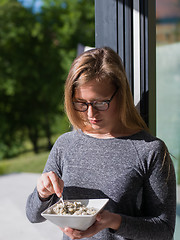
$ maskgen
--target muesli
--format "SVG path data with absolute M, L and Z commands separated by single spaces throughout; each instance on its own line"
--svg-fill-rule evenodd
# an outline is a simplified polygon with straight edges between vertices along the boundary
M 91 207 L 87 207 L 80 202 L 76 202 L 64 201 L 65 202 L 60 202 L 55 205 L 48 213 L 52 214 L 63 215 L 93 215 L 98 211 L 95 208 Z

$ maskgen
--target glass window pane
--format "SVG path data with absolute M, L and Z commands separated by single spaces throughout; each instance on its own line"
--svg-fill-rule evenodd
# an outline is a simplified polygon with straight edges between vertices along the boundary
M 180 0 L 156 0 L 156 53 L 157 83 L 157 136 L 164 140 L 168 147 L 170 152 L 174 157 L 172 157 L 175 166 L 177 178 L 177 190 L 179 190 L 180 178 L 180 167 L 179 163 L 180 159 L 180 93 Z M 177 214 L 176 229 L 174 238 L 175 240 L 180 239 L 180 192 L 177 191 L 177 210 Z

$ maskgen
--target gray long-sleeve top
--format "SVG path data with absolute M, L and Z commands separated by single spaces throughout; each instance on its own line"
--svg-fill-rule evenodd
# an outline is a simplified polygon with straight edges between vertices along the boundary
M 168 154 L 166 154 L 167 149 L 163 141 L 143 131 L 128 137 L 123 137 L 107 139 L 98 139 L 87 135 L 80 131 L 73 131 L 63 135 L 58 138 L 51 151 L 45 167 L 44 172 L 54 171 L 59 177 L 63 179 L 65 184 L 63 194 L 65 199 L 105 198 L 109 198 L 110 200 L 106 207 L 109 211 L 122 215 L 122 222 L 120 227 L 116 232 L 109 229 L 105 229 L 89 239 L 106 240 L 121 240 L 125 239 L 140 240 L 172 240 L 175 226 L 176 206 L 176 184 L 174 168 L 171 160 Z M 28 219 L 32 222 L 41 222 L 45 220 L 40 213 L 58 200 L 56 195 L 52 195 L 50 200 L 43 202 L 39 199 L 36 187 L 34 191 L 30 196 L 27 201 L 26 211 Z M 63 240 L 69 240 L 70 238 L 64 235 Z

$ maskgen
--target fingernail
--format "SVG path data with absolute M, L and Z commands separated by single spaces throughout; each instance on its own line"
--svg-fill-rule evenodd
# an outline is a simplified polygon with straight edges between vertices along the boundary
M 56 192 L 56 195 L 60 198 L 62 194 L 58 192 Z
M 79 231 L 74 231 L 74 236 L 77 237 L 81 237 L 81 235 Z

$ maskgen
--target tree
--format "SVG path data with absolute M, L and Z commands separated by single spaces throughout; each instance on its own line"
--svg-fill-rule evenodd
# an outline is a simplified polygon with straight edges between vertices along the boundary
M 52 35 L 55 43 L 59 48 L 59 56 L 64 60 L 60 63 L 65 73 L 65 78 L 73 60 L 76 56 L 77 52 L 76 53 L 78 43 L 90 46 L 95 46 L 95 25 L 94 0 L 43 0 L 44 4 L 42 8 L 42 13 L 41 17 L 44 24 L 45 25 L 52 30 Z
M 0 13 L 0 110 L 1 126 L 0 130 L 1 138 L 1 154 L 4 150 L 8 156 L 14 153 L 14 146 L 21 143 L 22 137 L 22 133 L 18 139 L 19 127 L 19 120 L 20 116 L 19 112 L 15 112 L 17 101 L 17 86 L 19 79 L 19 75 L 17 79 L 17 69 L 21 76 L 20 64 L 21 66 L 22 62 L 20 60 L 22 54 L 21 53 L 20 48 L 23 48 L 26 44 L 27 39 L 29 34 L 27 30 L 31 25 L 34 21 L 34 17 L 15 0 L 9 1 L 5 0 L 1 2 Z M 24 68 L 22 68 L 22 72 L 24 72 Z M 23 59 L 23 65 L 25 63 Z
M 57 1 L 45 1 L 45 4 L 40 13 L 32 13 L 31 9 L 26 9 L 19 3 L 15 0 L 5 0 L 1 2 L 0 15 L 0 116 L 1 126 L 0 130 L 1 140 L 0 147 L 6 149 L 6 153 L 10 153 L 13 148 L 14 144 L 20 145 L 27 134 L 34 147 L 34 151 L 38 153 L 38 139 L 41 133 L 45 134 L 48 140 L 49 147 L 51 147 L 51 127 L 54 123 L 55 116 L 59 113 L 62 108 L 62 103 L 64 84 L 70 65 L 76 54 L 77 44 L 80 42 L 85 45 L 90 45 L 94 44 L 94 27 L 93 23 L 94 18 L 93 1 L 87 0 L 77 1 L 79 0 Z

